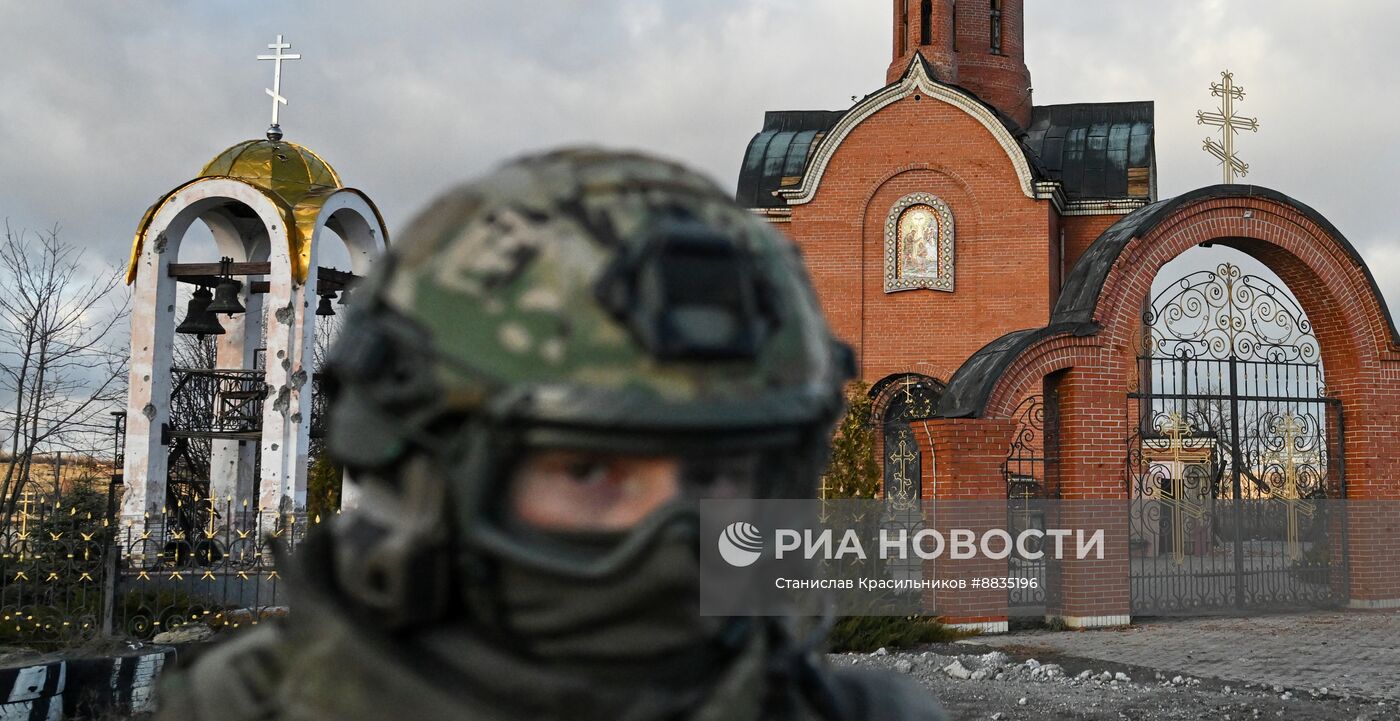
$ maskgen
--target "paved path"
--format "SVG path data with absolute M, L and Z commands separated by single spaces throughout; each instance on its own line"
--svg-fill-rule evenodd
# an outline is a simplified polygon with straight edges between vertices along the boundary
M 1152 621 L 1125 629 L 1076 632 L 1031 631 L 972 639 L 972 643 L 1034 653 L 1038 650 L 1157 669 L 1166 675 L 1179 674 L 1308 690 L 1323 688 L 1374 698 L 1400 699 L 1400 612 L 1329 612 L 1244 618 L 1185 619 Z

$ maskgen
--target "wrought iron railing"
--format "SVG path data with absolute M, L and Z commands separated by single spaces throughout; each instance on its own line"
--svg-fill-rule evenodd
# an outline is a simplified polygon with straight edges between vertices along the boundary
M 1046 528 L 1047 511 L 1054 512 L 1048 501 L 1057 497 L 1058 491 L 1050 476 L 1047 460 L 1054 449 L 1056 428 L 1048 414 L 1054 411 L 1053 404 L 1047 404 L 1045 396 L 1037 394 L 1025 398 L 1012 413 L 1016 428 L 1009 451 L 1002 465 L 1003 478 L 1006 484 L 1008 504 L 1007 526 L 1013 537 L 1032 529 L 1042 531 Z M 1038 612 L 1046 609 L 1052 571 L 1051 564 L 1043 555 L 1026 554 L 1014 549 L 1008 559 L 1008 575 L 1013 578 L 1026 579 L 1026 583 L 1011 586 L 1008 590 L 1008 606 L 1014 615 L 1025 615 L 1033 610 Z
M 1345 438 L 1340 402 L 1327 395 L 1319 342 L 1302 308 L 1284 287 L 1227 263 L 1214 270 L 1190 273 L 1159 292 L 1143 316 L 1144 338 L 1138 357 L 1138 385 L 1130 395 L 1137 408 L 1138 423 L 1128 441 L 1127 492 L 1130 498 L 1131 599 L 1135 615 L 1213 608 L 1284 607 L 1337 603 L 1345 598 L 1346 547 L 1342 517 L 1326 514 L 1327 499 L 1343 498 Z
M 262 426 L 263 401 L 267 393 L 264 372 L 259 370 L 193 369 L 174 369 L 171 399 L 171 418 L 169 430 L 173 437 L 222 437 L 227 438 L 256 437 Z
M 320 519 L 302 514 L 263 514 L 243 504 L 205 500 L 199 514 L 183 508 L 164 509 L 159 516 L 119 519 L 105 489 L 88 488 L 71 494 L 61 504 L 27 494 L 14 515 L 0 522 L 0 644 L 49 650 L 83 644 L 102 635 L 143 640 L 193 622 L 216 628 L 254 624 L 269 616 L 285 613 L 287 602 L 281 576 L 274 565 L 273 545 L 293 550 Z M 188 518 L 198 517 L 204 525 L 191 529 Z
M 263 405 L 267 394 L 264 370 L 190 369 L 173 369 L 170 432 L 171 437 L 252 439 L 256 437 L 262 426 Z M 322 379 L 317 374 L 311 381 L 312 397 L 311 436 L 324 437 L 327 414 Z

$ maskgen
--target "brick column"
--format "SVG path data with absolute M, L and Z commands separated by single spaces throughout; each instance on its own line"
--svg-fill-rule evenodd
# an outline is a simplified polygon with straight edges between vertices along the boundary
M 1371 395 L 1365 402 L 1348 404 L 1345 412 L 1346 536 L 1349 606 L 1362 609 L 1400 609 L 1400 452 L 1400 399 L 1400 383 L 1375 383 L 1367 389 Z M 1334 569 L 1343 560 L 1334 550 Z
M 931 481 L 925 487 L 926 506 L 932 512 L 931 525 L 946 535 L 954 528 L 972 530 L 979 540 L 986 530 L 1006 528 L 1006 490 L 1002 469 L 1016 424 L 1012 419 L 937 419 L 926 422 L 927 433 L 920 437 L 921 444 L 933 442 L 928 455 L 933 459 Z M 934 590 L 933 608 L 950 625 L 988 633 L 1004 632 L 1008 629 L 1007 592 L 1003 589 L 975 589 L 970 587 L 972 579 L 1005 578 L 1008 574 L 1008 561 L 988 559 L 980 554 L 969 560 L 954 560 L 945 555 L 933 563 L 933 572 L 927 576 L 939 579 L 959 579 L 970 583 L 968 588 Z
M 1125 480 L 1130 414 L 1122 380 L 1114 373 L 1089 367 L 1076 367 L 1047 379 L 1047 397 L 1056 398 L 1057 449 L 1046 454 L 1053 459 L 1048 470 L 1060 496 L 1054 512 L 1047 514 L 1046 525 L 1067 529 L 1104 530 L 1105 559 L 1076 560 L 1072 557 L 1050 561 L 1047 595 L 1047 617 L 1063 621 L 1069 628 L 1091 628 L 1129 624 L 1131 617 L 1128 493 Z

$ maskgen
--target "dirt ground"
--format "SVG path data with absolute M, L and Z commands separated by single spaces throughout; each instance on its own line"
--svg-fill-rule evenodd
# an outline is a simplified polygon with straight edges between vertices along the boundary
M 1324 688 L 1291 688 L 1190 677 L 1150 668 L 1058 655 L 1040 655 L 1033 658 L 1012 648 L 997 650 L 973 642 L 929 646 L 913 652 L 833 655 L 833 663 L 883 668 L 910 675 L 932 691 L 956 721 L 1188 721 L 1251 721 L 1257 719 L 1287 719 L 1291 721 L 1387 721 L 1400 718 L 1400 702 L 1341 693 Z

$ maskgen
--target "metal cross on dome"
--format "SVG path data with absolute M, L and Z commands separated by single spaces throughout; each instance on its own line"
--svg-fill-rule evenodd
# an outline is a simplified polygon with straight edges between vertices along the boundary
M 1234 141 L 1236 133 L 1242 130 L 1258 132 L 1260 125 L 1257 118 L 1249 118 L 1235 115 L 1234 103 L 1245 96 L 1244 88 L 1234 85 L 1233 75 L 1228 69 L 1221 73 L 1222 82 L 1211 84 L 1212 95 L 1221 98 L 1221 105 L 1218 112 L 1197 111 L 1198 125 L 1208 125 L 1221 128 L 1222 141 L 1218 142 L 1208 137 L 1204 142 L 1204 149 L 1219 160 L 1223 167 L 1223 184 L 1233 184 L 1236 178 L 1247 176 L 1250 165 L 1241 161 L 1235 153 Z
M 288 104 L 287 99 L 281 95 L 280 84 L 283 60 L 299 60 L 302 56 L 298 54 L 283 54 L 282 51 L 291 48 L 290 44 L 284 42 L 282 34 L 277 34 L 275 43 L 269 44 L 268 48 L 275 52 L 271 55 L 258 55 L 257 60 L 269 60 L 274 61 L 274 79 L 273 88 L 265 90 L 273 100 L 271 124 L 268 131 L 268 137 L 273 140 L 278 140 L 283 136 L 279 123 L 279 106 Z

